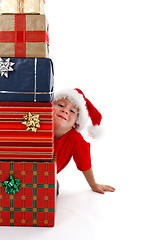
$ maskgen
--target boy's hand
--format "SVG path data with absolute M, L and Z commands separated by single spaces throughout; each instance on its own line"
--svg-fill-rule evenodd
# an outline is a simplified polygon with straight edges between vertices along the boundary
M 115 190 L 115 188 L 111 186 L 108 185 L 98 184 L 97 183 L 92 187 L 92 191 L 97 192 L 101 194 L 103 194 L 107 191 L 108 192 L 114 192 Z

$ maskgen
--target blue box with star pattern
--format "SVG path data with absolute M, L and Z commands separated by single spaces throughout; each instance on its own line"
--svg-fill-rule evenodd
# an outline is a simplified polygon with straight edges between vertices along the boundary
M 0 101 L 25 102 L 32 102 L 30 101 L 39 102 L 51 102 L 54 97 L 54 76 L 53 63 L 50 58 L 0 58 Z

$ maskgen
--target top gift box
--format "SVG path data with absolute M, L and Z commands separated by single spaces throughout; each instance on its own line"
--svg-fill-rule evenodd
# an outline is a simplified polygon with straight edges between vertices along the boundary
M 0 0 L 0 14 L 45 14 L 45 0 Z

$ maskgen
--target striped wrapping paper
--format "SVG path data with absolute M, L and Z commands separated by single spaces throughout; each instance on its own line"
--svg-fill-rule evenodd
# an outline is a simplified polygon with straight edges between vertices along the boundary
M 55 161 L 47 162 L 17 162 L 9 161 L 11 162 L 0 161 L 0 226 L 19 226 L 42 227 L 53 227 L 55 223 L 56 187 L 56 174 Z M 13 194 L 6 193 L 6 188 L 2 183 L 8 180 L 10 175 L 13 175 L 14 179 L 18 179 L 20 181 L 20 185 L 17 192 Z
M 53 142 L 54 137 L 53 116 L 53 107 L 52 102 L 26 102 L 28 103 L 20 102 L 0 102 L 0 159 L 8 161 L 12 160 L 17 161 L 21 160 L 28 161 L 47 161 L 53 159 L 54 149 Z M 30 120 L 28 117 L 30 114 Z

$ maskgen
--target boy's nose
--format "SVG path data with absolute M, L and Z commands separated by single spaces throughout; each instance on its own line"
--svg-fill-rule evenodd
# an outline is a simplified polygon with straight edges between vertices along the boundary
M 62 112 L 65 112 L 63 113 L 68 114 L 68 110 L 67 109 L 63 109 Z

